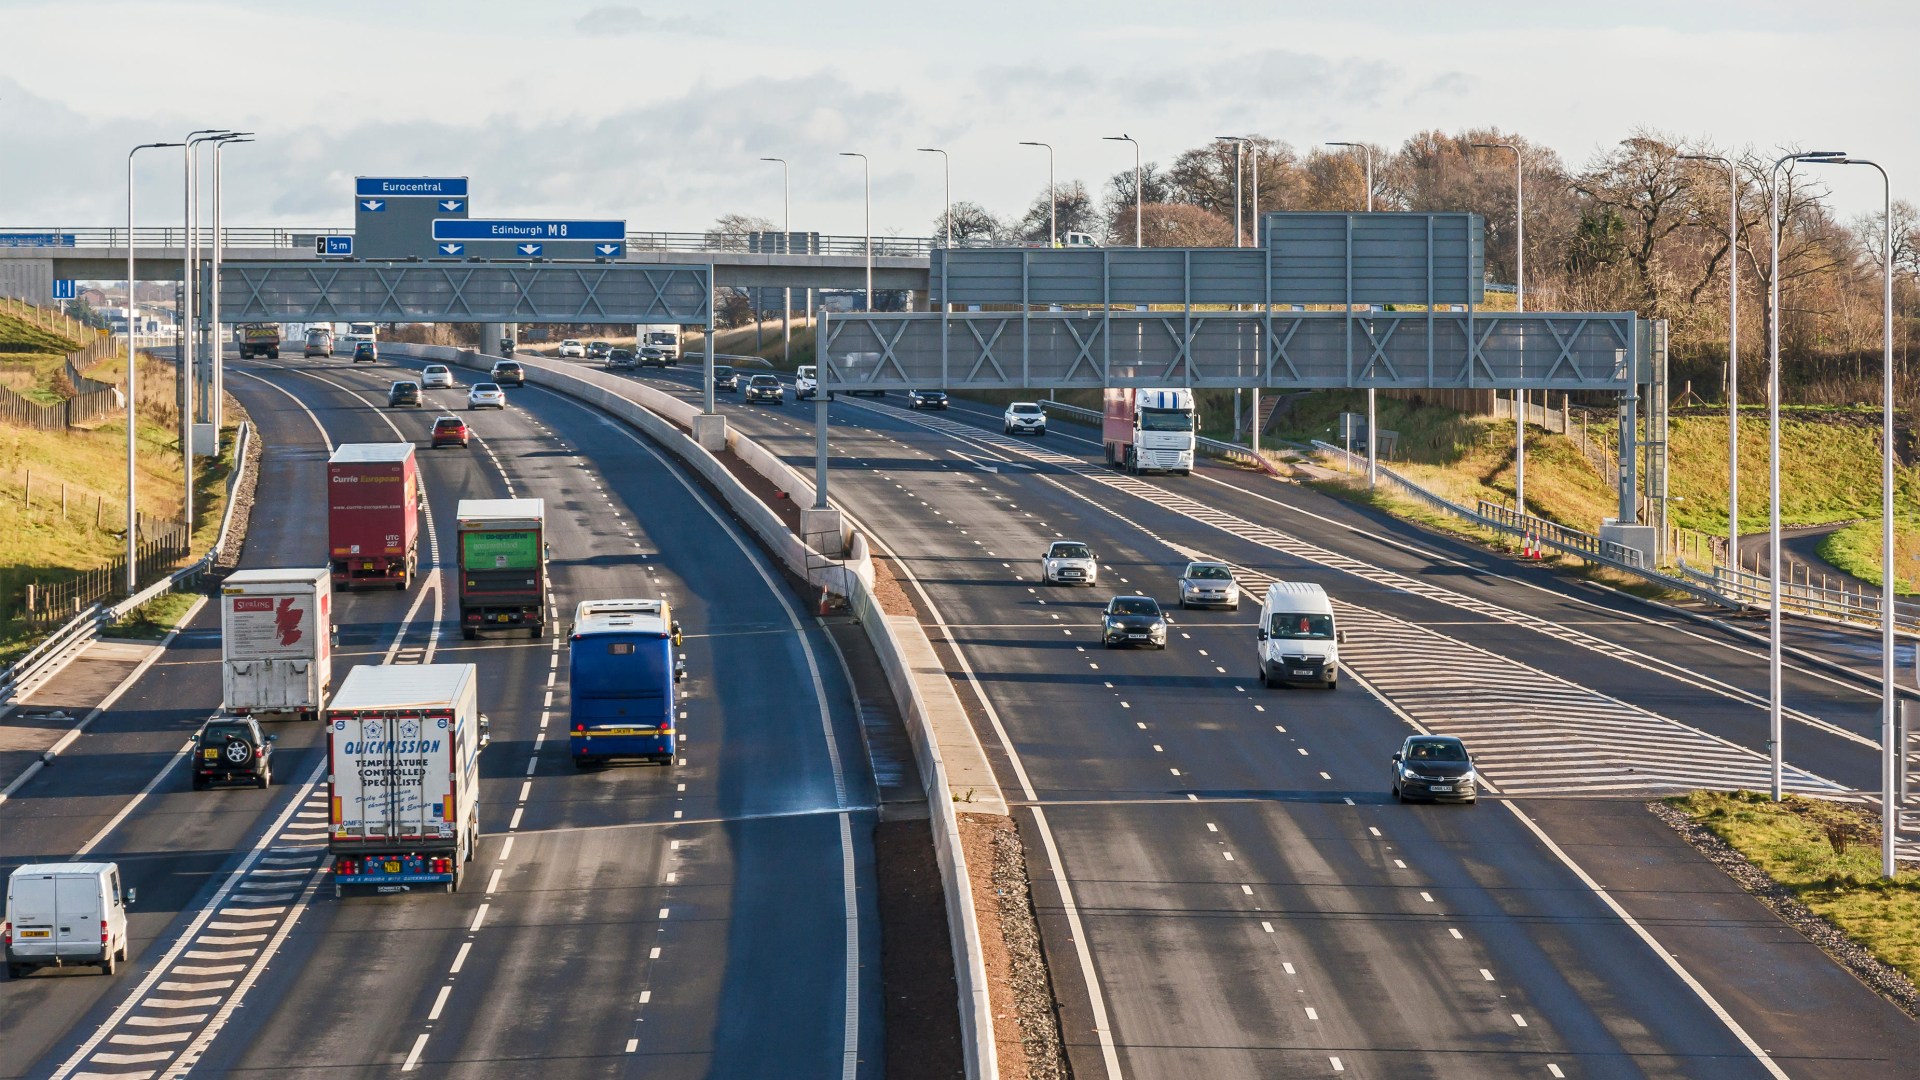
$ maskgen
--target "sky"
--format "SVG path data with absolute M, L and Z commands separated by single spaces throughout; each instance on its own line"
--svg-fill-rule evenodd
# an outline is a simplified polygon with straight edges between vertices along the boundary
M 1419 130 L 1498 126 L 1554 148 L 1574 168 L 1640 126 L 1733 149 L 1836 149 L 1879 160 L 1894 177 L 1894 198 L 1920 196 L 1920 149 L 1907 116 L 1920 82 L 1912 57 L 1920 5 L 1879 0 L 1611 0 L 1607 4 L 1461 5 L 1401 0 L 1183 4 L 1139 1 L 813 6 L 755 0 L 707 5 L 548 0 L 51 3 L 0 0 L 0 229 L 123 223 L 127 149 L 211 126 L 256 132 L 256 142 L 225 151 L 225 219 L 231 224 L 342 226 L 351 224 L 353 176 L 470 176 L 473 216 L 624 217 L 632 230 L 699 231 L 727 212 L 782 217 L 780 156 L 790 163 L 792 229 L 859 235 L 864 215 L 859 151 L 871 161 L 874 234 L 929 235 L 943 202 L 941 159 L 921 146 L 950 152 L 953 198 L 1016 214 L 1046 185 L 1048 153 L 1021 140 L 1052 142 L 1058 180 L 1095 186 L 1132 165 L 1132 148 L 1100 137 L 1132 134 L 1147 160 L 1164 162 L 1215 135 L 1256 133 L 1303 146 L 1344 138 L 1392 148 Z M 181 201 L 178 151 L 139 157 L 140 222 L 177 225 Z M 1878 208 L 1881 185 L 1870 169 L 1835 169 L 1827 180 L 1847 214 Z

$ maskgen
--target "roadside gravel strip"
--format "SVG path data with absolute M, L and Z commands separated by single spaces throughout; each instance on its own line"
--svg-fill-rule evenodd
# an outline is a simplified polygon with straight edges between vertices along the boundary
M 1657 799 L 1646 804 L 1652 814 L 1673 829 L 1692 846 L 1781 919 L 1870 988 L 1914 1018 L 1920 1020 L 1920 988 L 1903 973 L 1878 958 L 1813 911 L 1706 826 L 1696 822 L 1684 812 Z

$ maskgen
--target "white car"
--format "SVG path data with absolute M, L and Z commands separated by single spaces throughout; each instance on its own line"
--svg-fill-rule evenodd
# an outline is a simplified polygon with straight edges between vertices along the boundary
M 1097 560 L 1083 542 L 1061 540 L 1050 544 L 1042 560 L 1042 581 L 1048 584 L 1096 585 L 1098 572 Z
M 1003 414 L 1003 432 L 1008 435 L 1019 434 L 1031 434 L 1044 436 L 1046 432 L 1047 418 L 1045 413 L 1037 403 L 1029 402 L 1012 402 Z
M 501 387 L 493 383 L 477 383 L 470 389 L 468 399 L 468 410 L 484 408 L 504 409 L 506 405 L 506 396 Z
M 446 365 L 435 364 L 426 366 L 422 372 L 422 384 L 424 388 L 453 388 L 454 384 L 453 374 Z
M 796 400 L 808 400 L 814 398 L 818 392 L 817 365 L 801 365 L 796 369 L 795 380 Z
M 574 339 L 566 339 L 560 345 L 556 354 L 560 358 L 586 358 L 586 349 L 583 343 Z

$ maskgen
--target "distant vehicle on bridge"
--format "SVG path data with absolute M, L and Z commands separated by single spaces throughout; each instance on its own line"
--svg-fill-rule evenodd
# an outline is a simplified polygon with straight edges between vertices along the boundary
M 261 358 L 278 359 L 282 335 L 280 325 L 267 323 L 248 323 L 235 328 L 234 335 L 239 357 L 243 359 Z

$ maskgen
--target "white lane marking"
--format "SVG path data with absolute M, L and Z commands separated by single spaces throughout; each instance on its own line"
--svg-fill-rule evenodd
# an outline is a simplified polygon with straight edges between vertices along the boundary
M 412 1071 L 416 1066 L 429 1037 L 428 1033 L 423 1032 L 417 1036 L 415 1043 L 406 1058 L 401 1068 L 402 1072 Z
M 496 891 L 504 868 L 496 866 L 490 874 L 488 882 L 484 891 L 486 895 L 493 895 Z
M 1448 931 L 1451 936 L 1456 940 L 1463 940 L 1463 934 L 1456 928 L 1449 928 Z
M 1495 981 L 1494 977 L 1490 970 L 1491 969 L 1481 968 L 1480 973 L 1485 981 Z
M 1421 891 L 1419 894 L 1422 900 L 1429 903 L 1434 902 L 1433 898 L 1429 892 Z
M 1329 1058 L 1332 1070 L 1335 1072 L 1345 1072 L 1344 1067 L 1340 1058 L 1336 1056 Z
M 1306 1007 L 1305 1012 L 1307 1019 L 1317 1021 L 1319 1018 L 1316 1010 L 1312 1007 Z
M 427 1018 L 430 1021 L 437 1021 L 440 1017 L 452 989 L 452 983 L 442 985 Z
M 1053 835 L 1046 822 L 1043 809 L 1037 805 L 1031 807 L 1053 874 L 1080 965 L 1083 982 L 1087 989 L 1095 1030 L 1101 1049 L 1106 1075 L 1113 1080 L 1120 1080 L 1123 1076 L 1111 1030 L 1103 994 L 1094 969 L 1078 907 L 1070 889 Z
M 1589 890 L 1635 933 L 1674 974 L 1681 979 L 1776 1080 L 1788 1080 L 1787 1075 L 1705 987 L 1624 908 L 1513 802 L 1507 801 L 1507 807 Z
M 449 970 L 449 974 L 459 974 L 471 950 L 473 942 L 469 941 L 462 943 Z
M 484 901 L 479 905 L 469 929 L 469 933 L 476 933 L 481 927 L 490 908 L 490 903 Z
M 1558 1078 L 1565 1075 L 1557 1065 L 1552 1063 L 1548 1063 L 1547 1068 L 1551 1076 Z
M 1511 1016 L 1517 1027 L 1526 1028 L 1528 1024 L 1522 1015 L 1514 1012 Z

